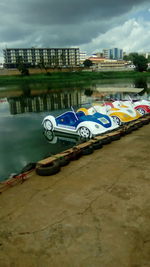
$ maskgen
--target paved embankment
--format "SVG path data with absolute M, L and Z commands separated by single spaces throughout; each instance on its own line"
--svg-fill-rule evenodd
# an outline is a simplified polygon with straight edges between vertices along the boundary
M 80 266 L 91 267 L 146 267 L 150 266 L 150 166 L 149 162 L 150 148 L 150 124 L 149 124 L 123 137 L 119 140 L 105 146 L 101 149 L 95 150 L 93 154 L 81 157 L 79 160 L 73 161 L 68 165 L 62 168 L 60 172 L 55 175 L 47 177 L 40 177 L 33 172 L 30 178 L 22 184 L 17 185 L 4 192 L 0 196 L 0 266 L 5 267 L 51 267 L 76 267 Z

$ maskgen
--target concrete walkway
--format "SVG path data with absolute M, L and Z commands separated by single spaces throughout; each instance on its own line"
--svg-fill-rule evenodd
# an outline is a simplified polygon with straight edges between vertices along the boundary
M 63 167 L 58 174 L 48 177 L 40 177 L 33 172 L 30 178 L 22 184 L 17 185 L 4 192 L 0 196 L 0 267 L 7 267 L 97 267 L 146 267 L 150 266 L 150 166 L 149 162 L 150 150 L 150 125 L 146 125 L 130 134 L 123 137 L 119 140 L 105 146 L 101 149 L 95 150 L 93 154 L 83 157 L 76 161 L 72 161 L 68 166 Z

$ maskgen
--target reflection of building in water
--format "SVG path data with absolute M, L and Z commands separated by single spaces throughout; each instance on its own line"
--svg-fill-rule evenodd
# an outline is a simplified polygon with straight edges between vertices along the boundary
M 81 102 L 81 92 L 76 90 L 77 91 L 65 92 L 59 92 L 48 94 L 43 94 L 35 96 L 28 96 L 28 97 L 21 95 L 23 96 L 18 97 L 8 98 L 8 100 L 10 107 L 10 113 L 12 114 L 16 114 L 30 112 L 38 112 L 55 110 L 60 109 L 69 108 L 72 106 L 77 106 L 82 103 Z

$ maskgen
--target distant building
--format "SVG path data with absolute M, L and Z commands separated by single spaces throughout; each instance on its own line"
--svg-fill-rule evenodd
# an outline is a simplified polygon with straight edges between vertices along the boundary
M 123 58 L 123 50 L 121 49 L 116 48 L 112 48 L 111 50 L 110 48 L 110 57 L 111 59 L 122 60 Z
M 97 52 L 92 55 L 98 57 L 103 57 L 103 52 Z
M 123 50 L 118 48 L 113 48 L 111 49 L 103 49 L 103 56 L 108 59 L 112 59 L 121 60 L 123 59 Z
M 107 58 L 108 60 L 110 57 L 110 49 L 103 49 L 103 57 Z
M 27 67 L 35 67 L 40 65 L 40 64 L 45 66 L 48 67 L 75 67 L 80 65 L 80 57 L 79 48 L 7 48 L 3 50 L 4 56 L 4 67 L 7 68 L 16 68 L 18 64 L 18 61 L 22 61 Z
M 88 58 L 88 60 L 89 60 L 94 64 L 99 64 L 103 62 L 105 62 L 106 59 L 102 57 L 94 57 L 96 56 L 92 57 L 94 56 Z
M 93 63 L 92 69 L 94 70 L 101 71 L 110 70 L 108 71 L 117 70 L 126 70 L 127 68 L 127 62 L 123 60 L 105 59 L 107 58 L 101 57 L 89 57 L 91 58 L 87 58 Z
M 80 64 L 84 64 L 83 63 L 88 57 L 86 52 L 80 51 Z

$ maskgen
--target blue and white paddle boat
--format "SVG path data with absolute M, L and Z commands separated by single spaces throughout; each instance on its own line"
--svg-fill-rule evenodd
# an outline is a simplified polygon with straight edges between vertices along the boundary
M 117 128 L 119 126 L 116 124 L 114 124 L 113 119 L 112 121 L 108 115 L 98 113 L 93 115 L 85 115 L 83 111 L 76 112 L 72 109 L 71 111 L 68 111 L 56 117 L 49 115 L 45 117 L 42 123 L 44 128 L 45 129 L 51 131 L 57 131 L 71 134 L 75 134 L 80 136 L 84 138 L 91 138 L 97 135 L 103 134 L 103 133 L 111 131 Z

